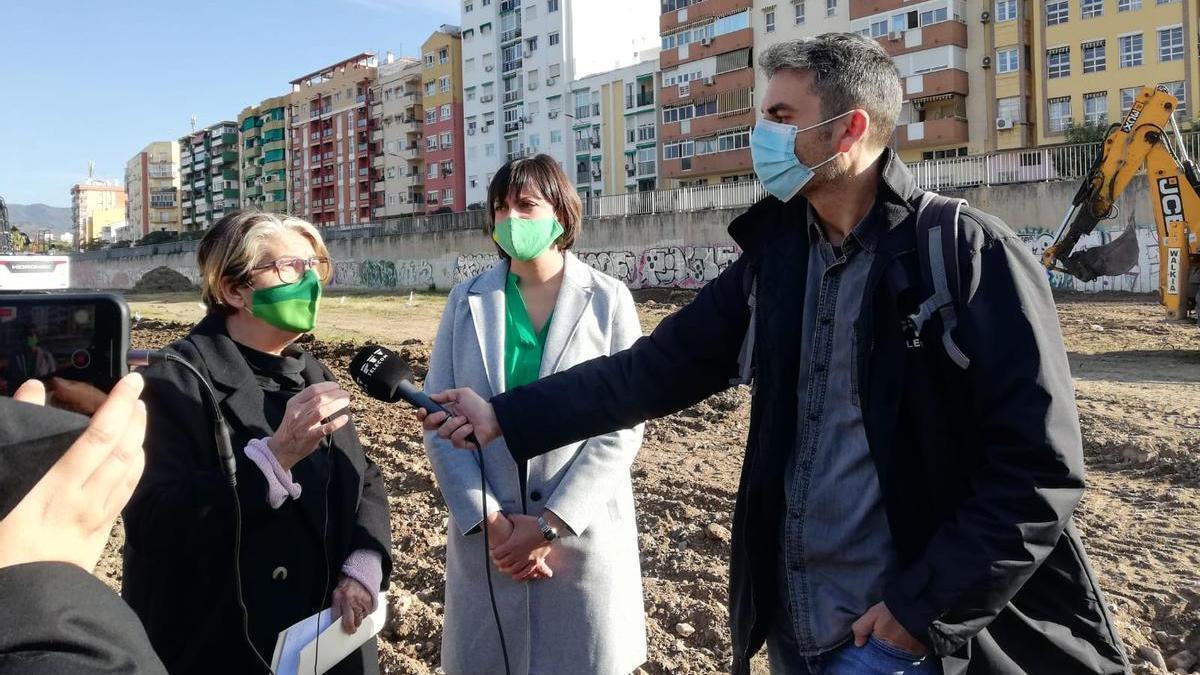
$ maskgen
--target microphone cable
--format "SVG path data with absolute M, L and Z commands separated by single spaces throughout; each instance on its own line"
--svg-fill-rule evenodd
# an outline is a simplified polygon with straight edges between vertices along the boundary
M 267 673 L 274 673 L 270 665 L 257 649 L 249 635 L 248 612 L 244 599 L 240 565 L 243 518 L 240 500 L 237 490 L 236 462 L 232 448 L 229 427 L 216 401 L 216 397 L 211 385 L 195 366 L 172 351 L 129 350 L 126 361 L 134 365 L 147 366 L 154 363 L 167 362 L 177 365 L 192 375 L 198 384 L 200 393 L 213 425 L 213 435 L 220 463 L 220 470 L 233 498 L 234 514 L 234 575 L 236 599 L 241 616 L 242 633 L 246 644 Z
M 482 528 L 483 532 L 484 560 L 489 597 L 502 652 L 506 675 L 511 675 L 508 651 L 500 617 L 493 584 L 492 573 L 492 566 L 490 558 L 490 544 L 488 527 L 486 498 L 487 492 L 486 476 L 483 452 L 481 446 L 472 433 L 467 440 L 475 449 L 476 462 L 479 468 L 481 484 L 481 500 L 483 516 Z

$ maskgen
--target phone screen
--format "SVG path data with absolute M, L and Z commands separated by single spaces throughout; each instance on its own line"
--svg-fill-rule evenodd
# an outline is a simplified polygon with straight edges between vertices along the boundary
M 90 296 L 70 295 L 0 296 L 0 395 L 9 396 L 26 381 L 32 378 L 42 380 L 49 389 L 82 389 L 77 384 L 107 392 L 125 372 L 125 352 L 128 347 L 128 321 L 124 301 L 106 294 Z

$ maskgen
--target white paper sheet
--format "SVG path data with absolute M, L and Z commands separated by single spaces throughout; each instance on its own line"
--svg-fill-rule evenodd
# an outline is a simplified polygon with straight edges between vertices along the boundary
M 386 594 L 381 592 L 378 596 L 376 611 L 364 618 L 356 632 L 348 635 L 342 628 L 340 619 L 333 621 L 332 610 L 328 608 L 319 613 L 303 619 L 280 633 L 272 662 L 272 670 L 277 675 L 319 675 L 326 672 L 380 631 L 385 623 L 387 605 Z

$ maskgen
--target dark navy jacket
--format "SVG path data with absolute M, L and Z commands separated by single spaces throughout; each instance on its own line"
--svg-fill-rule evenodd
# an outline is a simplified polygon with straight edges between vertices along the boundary
M 945 673 L 1123 673 L 1127 668 L 1122 647 L 1071 518 L 1084 488 L 1081 437 L 1069 367 L 1046 274 L 1018 237 L 996 218 L 969 207 L 961 212 L 960 259 L 962 297 L 955 338 L 972 363 L 962 372 L 942 350 L 940 321 L 926 322 L 918 348 L 907 346 L 901 320 L 929 293 L 921 291 L 914 232 L 915 209 L 921 194 L 905 165 L 889 150 L 880 158 L 881 176 L 876 205 L 889 230 L 881 235 L 856 330 L 855 380 L 901 569 L 881 598 L 906 629 L 943 659 Z M 735 673 L 749 673 L 749 660 L 764 642 L 775 594 L 776 540 L 784 510 L 782 482 L 787 455 L 795 446 L 800 336 L 807 258 L 807 202 L 800 196 L 785 204 L 769 196 L 733 221 L 729 232 L 745 253 L 687 305 L 627 351 L 591 361 L 492 399 L 508 446 L 518 461 L 580 439 L 681 410 L 729 386 L 738 373 L 738 357 L 752 317 L 748 302 L 752 279 L 757 277 L 752 415 L 735 511 L 730 576 L 730 613 Z M 891 265 L 899 265 L 914 282 L 907 292 L 884 280 Z

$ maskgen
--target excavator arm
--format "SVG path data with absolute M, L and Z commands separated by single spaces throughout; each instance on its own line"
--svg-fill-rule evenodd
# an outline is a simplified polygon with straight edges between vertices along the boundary
M 1145 87 L 1139 94 L 1122 122 L 1111 127 L 1098 156 L 1075 196 L 1052 245 L 1043 252 L 1042 263 L 1047 269 L 1060 271 L 1085 281 L 1101 276 L 1119 275 L 1131 269 L 1138 261 L 1138 241 L 1132 225 L 1118 238 L 1106 244 L 1079 251 L 1073 251 L 1080 238 L 1091 233 L 1099 222 L 1114 215 L 1116 201 L 1145 163 L 1156 181 L 1173 177 L 1180 190 L 1189 190 L 1193 201 L 1200 190 L 1200 180 L 1194 164 L 1187 158 L 1179 131 L 1172 116 L 1178 101 L 1163 87 Z M 1163 199 L 1154 203 L 1162 242 L 1167 240 Z M 1186 212 L 1193 220 L 1200 217 L 1200 204 Z M 1185 210 L 1181 202 L 1180 219 Z

